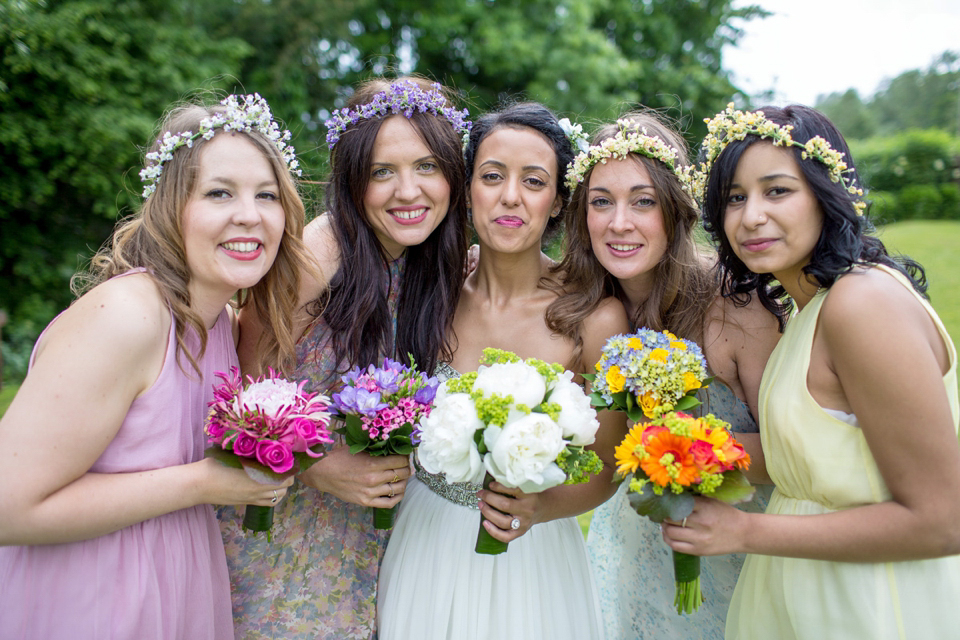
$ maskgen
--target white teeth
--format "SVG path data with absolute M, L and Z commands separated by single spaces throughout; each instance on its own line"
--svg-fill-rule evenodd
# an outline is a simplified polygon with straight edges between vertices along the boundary
M 254 252 L 260 245 L 256 242 L 227 242 L 222 244 L 224 248 L 230 251 L 241 252 Z
M 629 251 L 637 248 L 642 245 L 636 244 L 610 244 L 611 248 L 620 251 Z
M 427 208 L 422 208 L 417 210 L 407 211 L 398 211 L 392 212 L 392 215 L 397 218 L 404 220 L 414 219 L 424 214 Z

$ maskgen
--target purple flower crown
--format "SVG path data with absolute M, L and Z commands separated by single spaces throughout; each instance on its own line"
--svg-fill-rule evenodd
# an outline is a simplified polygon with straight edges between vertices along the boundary
M 331 118 L 325 122 L 328 132 L 326 138 L 328 148 L 332 150 L 344 132 L 359 121 L 384 116 L 388 114 L 401 114 L 409 118 L 416 112 L 432 114 L 439 117 L 445 117 L 459 134 L 464 135 L 469 133 L 472 123 L 468 120 L 469 114 L 468 109 L 458 110 L 449 105 L 438 83 L 434 83 L 431 90 L 426 91 L 410 80 L 401 80 L 391 84 L 387 90 L 377 93 L 371 101 L 354 109 L 344 108 L 334 112 Z

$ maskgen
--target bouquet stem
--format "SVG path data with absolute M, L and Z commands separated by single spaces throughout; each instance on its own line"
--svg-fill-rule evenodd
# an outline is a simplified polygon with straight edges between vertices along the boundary
M 496 555 L 507 551 L 508 543 L 495 539 L 482 525 L 486 519 L 481 513 L 481 517 L 475 549 L 475 552 L 479 554 Z M 489 484 L 494 480 L 490 473 L 486 473 L 483 483 L 483 488 L 489 491 Z
M 391 529 L 394 524 L 395 518 L 399 505 L 399 503 L 390 508 L 385 508 L 373 507 L 374 528 L 381 530 Z
M 260 532 L 264 531 L 268 532 L 268 539 L 271 537 L 269 533 L 273 523 L 274 508 L 255 505 L 247 505 L 242 525 L 244 529 L 256 532 Z
M 702 602 L 702 597 L 700 581 L 700 557 L 692 555 L 674 551 L 673 558 L 676 585 L 675 598 L 675 605 L 678 613 L 692 613 L 697 610 Z

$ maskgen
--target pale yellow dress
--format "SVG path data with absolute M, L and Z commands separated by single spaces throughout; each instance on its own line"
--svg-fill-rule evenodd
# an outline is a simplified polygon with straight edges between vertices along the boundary
M 757 555 L 748 555 L 732 599 L 726 627 L 726 640 L 771 639 L 837 640 L 936 639 L 960 638 L 960 556 L 918 561 L 875 563 L 847 563 Z M 890 495 L 854 416 L 821 408 L 807 390 L 806 379 L 814 333 L 826 291 L 819 292 L 805 308 L 790 320 L 785 332 L 766 366 L 759 393 L 760 427 L 767 468 L 776 486 L 766 512 L 774 514 L 818 514 L 890 500 Z M 943 379 L 956 425 L 958 416 L 956 350 L 939 318 L 927 302 L 917 295 L 937 326 L 949 352 L 950 369 Z M 913 292 L 906 278 L 890 269 L 877 267 L 888 273 Z

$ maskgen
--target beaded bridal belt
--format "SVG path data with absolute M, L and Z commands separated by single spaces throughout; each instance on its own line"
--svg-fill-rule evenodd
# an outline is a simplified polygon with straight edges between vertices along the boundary
M 470 508 L 479 511 L 477 493 L 483 485 L 466 482 L 448 483 L 442 474 L 431 474 L 424 469 L 414 457 L 416 477 L 432 491 L 439 496 L 458 505 Z

